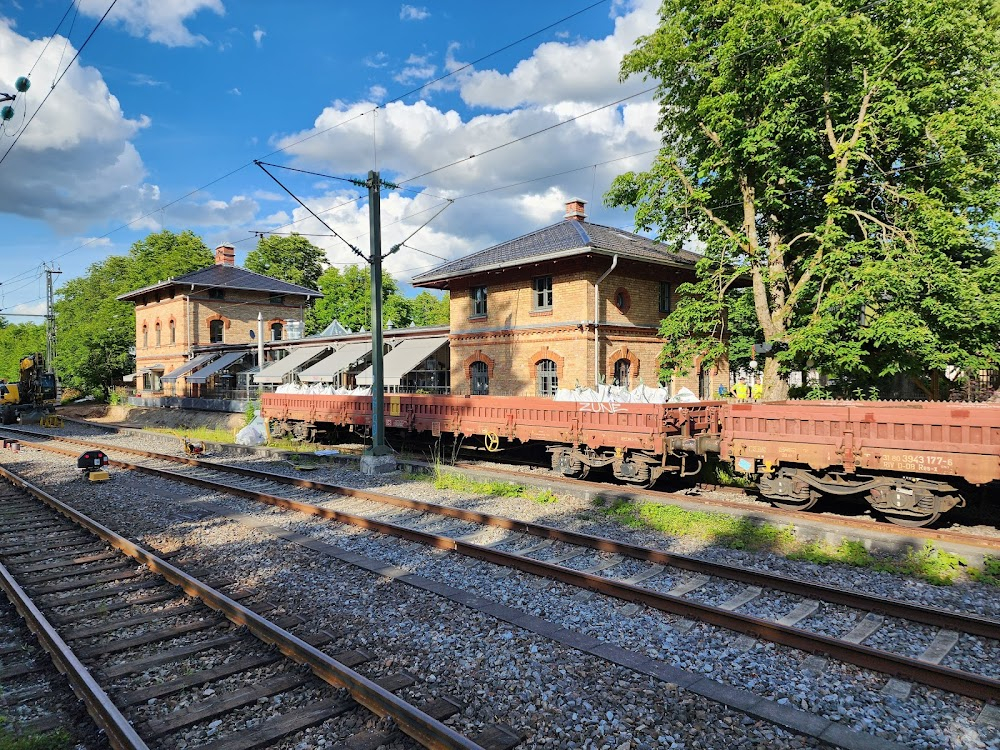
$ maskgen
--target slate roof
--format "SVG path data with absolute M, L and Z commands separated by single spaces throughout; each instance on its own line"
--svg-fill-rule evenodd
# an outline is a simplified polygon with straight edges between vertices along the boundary
M 118 296 L 118 300 L 129 301 L 149 292 L 166 289 L 175 286 L 192 286 L 206 288 L 221 288 L 265 292 L 271 294 L 297 295 L 318 298 L 323 296 L 320 292 L 259 274 L 239 267 L 221 264 L 216 264 L 209 267 Z
M 584 221 L 564 220 L 550 226 L 449 262 L 414 277 L 412 281 L 414 286 L 437 286 L 445 280 L 487 270 L 519 265 L 524 262 L 577 255 L 591 252 L 603 255 L 616 254 L 620 257 L 675 267 L 693 268 L 700 256 L 687 250 L 672 250 L 660 243 L 630 232 Z

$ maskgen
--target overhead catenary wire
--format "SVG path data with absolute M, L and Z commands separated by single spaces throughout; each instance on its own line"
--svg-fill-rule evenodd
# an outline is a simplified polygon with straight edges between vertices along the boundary
M 96 24 L 61 74 L 55 79 L 51 87 L 26 123 L 23 126 L 8 148 L 0 159 L 0 165 L 5 160 L 11 151 L 16 145 L 20 138 L 30 125 L 73 64 L 93 37 L 96 32 L 113 8 L 118 0 L 112 0 L 106 11 Z
M 34 70 L 38 63 L 44 55 L 48 47 L 52 40 L 58 32 L 69 13 L 77 4 L 77 0 L 71 0 L 70 4 L 67 6 L 66 10 L 54 29 L 47 39 L 41 51 L 29 70 L 27 77 L 30 78 Z

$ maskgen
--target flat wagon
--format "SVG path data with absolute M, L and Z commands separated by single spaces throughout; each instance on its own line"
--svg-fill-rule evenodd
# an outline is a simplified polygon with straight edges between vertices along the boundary
M 558 401 L 544 398 L 387 394 L 385 400 L 386 428 L 461 439 L 474 438 L 488 451 L 499 451 L 513 443 L 544 443 L 552 456 L 552 467 L 568 476 L 585 477 L 591 468 L 610 465 L 616 478 L 647 487 L 665 472 L 686 475 L 698 472 L 705 450 L 718 446 L 719 403 L 661 404 Z M 359 432 L 370 428 L 372 419 L 371 396 L 336 396 L 274 393 L 262 395 L 262 415 L 270 420 L 273 434 L 291 433 L 303 438 L 345 427 Z
M 1000 404 L 929 402 L 779 402 L 775 403 L 727 404 L 722 407 L 721 458 L 732 461 L 735 469 L 758 479 L 761 493 L 777 505 L 805 510 L 813 506 L 822 495 L 859 495 L 890 520 L 907 525 L 929 525 L 943 513 L 966 502 L 962 492 L 1000 479 Z

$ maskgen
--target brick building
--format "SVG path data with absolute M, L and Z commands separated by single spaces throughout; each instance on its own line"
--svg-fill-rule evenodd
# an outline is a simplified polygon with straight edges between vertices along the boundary
M 196 348 L 213 345 L 222 351 L 229 345 L 245 345 L 256 342 L 259 312 L 263 315 L 265 340 L 270 341 L 286 338 L 289 321 L 303 322 L 304 306 L 322 294 L 317 291 L 261 275 L 235 266 L 235 248 L 225 243 L 215 250 L 215 265 L 122 295 L 117 299 L 134 303 L 136 315 L 136 389 L 140 392 L 159 392 L 165 389 L 181 394 L 185 386 L 185 367 L 190 366 Z
M 582 200 L 567 202 L 564 221 L 444 264 L 413 278 L 413 286 L 450 290 L 451 307 L 450 344 L 452 393 L 458 395 L 552 395 L 557 387 L 591 386 L 600 381 L 633 387 L 641 382 L 654 387 L 660 378 L 658 359 L 665 342 L 657 336 L 659 324 L 675 303 L 677 284 L 692 280 L 698 256 L 685 250 L 673 251 L 659 243 L 633 233 L 587 222 Z M 703 398 L 711 398 L 719 386 L 729 387 L 728 368 L 695 368 L 694 372 L 662 384 L 674 391 L 685 386 Z

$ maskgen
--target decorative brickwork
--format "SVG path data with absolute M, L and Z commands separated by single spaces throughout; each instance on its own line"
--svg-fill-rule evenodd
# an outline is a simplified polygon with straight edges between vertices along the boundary
M 557 376 L 562 382 L 565 358 L 546 346 L 534 353 L 529 360 L 532 366 L 531 376 L 534 377 L 534 369 L 541 360 L 551 360 L 556 364 L 557 372 Z
M 606 382 L 610 383 L 614 379 L 615 367 L 616 362 L 622 359 L 628 360 L 630 363 L 629 377 L 637 384 L 640 373 L 640 360 L 638 356 L 627 347 L 620 347 L 611 353 L 608 357 L 606 371 Z
M 492 381 L 494 374 L 495 361 L 492 358 L 485 354 L 481 350 L 477 350 L 476 352 L 465 359 L 463 363 L 463 368 L 467 381 L 471 382 L 472 376 L 471 371 L 472 365 L 476 362 L 481 361 L 487 365 L 487 370 L 488 378 Z

